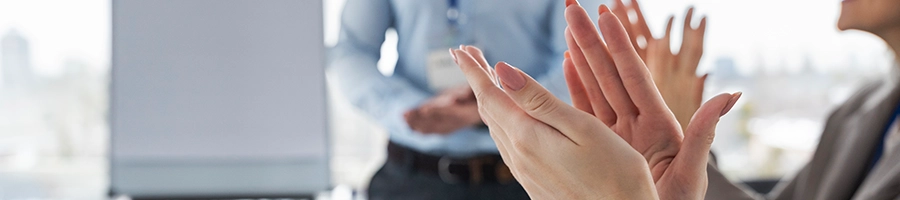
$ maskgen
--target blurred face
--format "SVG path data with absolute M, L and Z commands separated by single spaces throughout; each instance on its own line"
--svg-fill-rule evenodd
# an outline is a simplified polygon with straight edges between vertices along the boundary
M 878 34 L 887 30 L 891 30 L 900 28 L 900 0 L 843 0 L 841 14 L 838 23 L 838 28 L 842 30 L 855 29 Z

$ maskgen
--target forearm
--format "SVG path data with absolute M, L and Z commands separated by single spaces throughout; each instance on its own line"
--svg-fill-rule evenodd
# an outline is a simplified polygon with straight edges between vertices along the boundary
M 410 83 L 405 78 L 394 76 L 384 76 L 377 68 L 376 64 L 380 56 L 380 48 L 384 41 L 386 30 L 393 26 L 395 20 L 391 8 L 391 2 L 387 0 L 347 0 L 341 19 L 341 29 L 338 43 L 330 53 L 329 74 L 339 90 L 353 105 L 389 128 L 404 128 L 408 129 L 402 121 L 402 113 L 424 101 L 430 95 Z
M 374 63 L 374 59 L 369 59 L 364 56 L 350 56 L 353 54 L 349 54 L 334 61 L 330 72 L 334 74 L 338 88 L 347 100 L 356 107 L 386 126 L 390 126 L 390 123 L 396 123 L 395 118 L 401 118 L 403 112 L 413 108 L 427 99 L 430 95 L 423 91 L 413 86 L 401 78 L 397 77 L 388 77 L 384 76 L 377 71 Z

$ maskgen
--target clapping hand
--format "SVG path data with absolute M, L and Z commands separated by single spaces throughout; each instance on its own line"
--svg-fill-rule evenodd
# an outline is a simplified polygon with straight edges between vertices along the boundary
M 603 42 L 583 8 L 576 4 L 567 8 L 566 17 L 571 27 L 566 31 L 570 52 L 564 62 L 565 75 L 573 98 L 574 108 L 562 102 L 521 71 L 505 63 L 499 63 L 493 70 L 474 46 L 452 51 L 466 75 L 478 102 L 479 112 L 487 124 L 504 160 L 511 168 L 514 175 L 533 198 L 544 199 L 556 198 L 579 199 L 604 197 L 652 199 L 657 197 L 696 199 L 702 198 L 706 189 L 706 160 L 718 118 L 728 111 L 739 96 L 728 94 L 718 95 L 701 107 L 684 136 L 672 112 L 667 108 L 652 79 L 648 70 L 632 45 L 620 21 L 603 5 L 600 9 L 600 29 L 609 45 Z
M 481 117 L 479 116 L 475 99 L 474 94 L 468 85 L 452 88 L 444 91 L 424 103 L 419 107 L 404 113 L 404 118 L 412 130 L 426 134 L 449 134 L 462 128 L 469 127 L 482 123 Z
M 495 70 L 488 65 L 483 56 L 477 48 L 468 46 L 451 51 L 463 71 L 477 98 L 478 110 L 487 125 L 503 159 L 517 180 L 525 189 L 532 199 L 596 199 L 600 197 L 607 197 L 615 199 L 658 199 L 647 165 L 642 156 L 599 120 L 588 114 L 568 105 L 555 97 L 527 74 L 505 63 L 498 63 Z
M 574 105 L 579 109 L 592 114 L 602 121 L 646 158 L 660 196 L 666 198 L 701 199 L 705 193 L 707 183 L 706 170 L 708 153 L 714 136 L 715 127 L 720 116 L 728 112 L 741 94 L 720 94 L 701 106 L 682 132 L 682 128 L 663 100 L 647 68 L 619 19 L 605 6 L 600 6 L 599 28 L 603 33 L 603 41 L 587 14 L 580 6 L 574 4 L 567 7 L 566 16 L 569 26 L 566 36 L 570 51 L 564 62 L 564 68 Z

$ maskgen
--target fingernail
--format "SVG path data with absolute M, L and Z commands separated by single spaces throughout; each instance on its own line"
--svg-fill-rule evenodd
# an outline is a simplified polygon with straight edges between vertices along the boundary
M 721 114 L 719 115 L 722 116 L 723 116 L 729 112 L 740 98 L 742 96 L 742 92 L 738 92 L 733 94 L 732 93 L 732 98 L 731 98 L 723 109 Z
M 448 49 L 451 56 L 454 61 L 454 62 L 458 64 L 457 58 L 452 48 L 450 48 Z
M 508 89 L 515 91 L 522 89 L 525 85 L 525 78 L 516 70 L 509 64 L 504 62 L 497 63 L 496 71 L 501 81 L 506 87 Z
M 570 53 L 568 50 L 564 52 L 564 58 L 567 59 L 571 59 Z
M 460 50 L 467 51 L 465 48 L 465 45 L 460 44 L 459 47 Z
M 566 7 L 571 6 L 569 5 L 575 4 L 580 5 L 580 3 L 576 0 L 566 0 Z
M 602 14 L 606 12 L 610 12 L 610 10 L 605 4 L 601 4 L 600 8 L 599 9 L 599 14 Z

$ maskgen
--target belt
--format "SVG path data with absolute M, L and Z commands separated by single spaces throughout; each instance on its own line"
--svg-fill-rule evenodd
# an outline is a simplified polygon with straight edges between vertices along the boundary
M 446 156 L 435 156 L 424 154 L 389 141 L 388 148 L 388 157 L 387 162 L 402 165 L 411 165 L 411 168 L 416 171 L 439 176 L 442 181 L 449 184 L 461 184 L 466 183 L 474 185 L 485 183 L 494 183 L 507 184 L 515 181 L 508 167 L 503 163 L 502 158 L 498 155 L 485 155 L 462 158 L 457 158 Z

